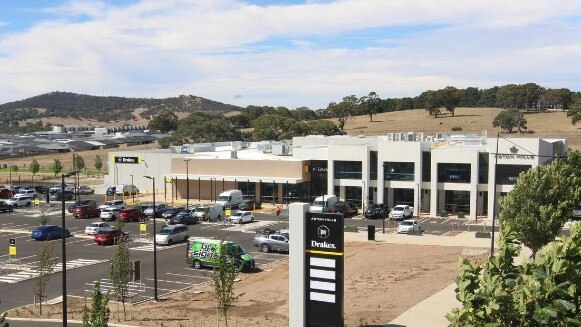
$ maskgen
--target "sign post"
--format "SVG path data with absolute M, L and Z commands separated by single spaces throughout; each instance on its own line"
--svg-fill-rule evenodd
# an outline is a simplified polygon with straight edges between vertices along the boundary
M 146 235 L 147 228 L 146 224 L 146 220 L 145 218 L 141 218 L 140 221 L 140 236 L 142 236 Z
M 10 239 L 9 240 L 9 255 L 11 258 L 15 257 L 17 252 L 16 251 L 16 239 L 12 238 Z

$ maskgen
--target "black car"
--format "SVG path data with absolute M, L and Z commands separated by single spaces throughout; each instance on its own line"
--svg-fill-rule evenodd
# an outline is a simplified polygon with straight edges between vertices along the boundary
M 178 215 L 170 219 L 169 223 L 171 224 L 169 225 L 182 224 L 187 225 L 196 224 L 199 222 L 198 217 L 194 216 L 190 213 L 179 215 Z
M 162 217 L 163 218 L 169 218 L 169 219 L 173 218 L 178 215 L 181 211 L 183 211 L 185 207 L 173 207 L 175 208 L 170 208 L 163 212 Z
M 74 199 L 74 194 L 71 192 L 65 191 L 64 193 L 60 191 L 57 191 L 50 196 L 51 201 L 62 201 L 64 197 L 64 199 L 65 201 Z
M 39 194 L 47 194 L 49 192 L 49 188 L 45 187 L 47 186 L 38 185 L 36 186 L 34 186 L 34 190 Z
M 107 187 L 106 194 L 107 196 L 111 196 L 115 195 L 116 189 L 116 187 L 109 187 L 108 189 Z
M 370 219 L 380 219 L 387 218 L 388 216 L 388 211 L 383 204 L 374 204 L 376 203 L 369 205 L 364 212 L 365 218 Z
M 261 208 L 261 203 L 254 200 L 243 200 L 239 205 L 239 210 L 246 211 L 250 211 Z
M 95 206 L 96 204 L 95 200 L 87 199 L 82 199 L 84 200 L 79 200 L 74 203 L 68 207 L 68 212 L 71 213 L 72 213 L 73 209 L 80 206 L 90 205 Z
M 12 205 L 7 204 L 3 201 L 0 201 L 0 211 L 5 212 L 13 212 L 14 208 Z
M 331 207 L 330 212 L 343 214 L 343 217 L 349 217 L 354 216 L 358 214 L 358 209 L 353 202 L 349 201 L 339 201 L 341 202 L 337 202 Z

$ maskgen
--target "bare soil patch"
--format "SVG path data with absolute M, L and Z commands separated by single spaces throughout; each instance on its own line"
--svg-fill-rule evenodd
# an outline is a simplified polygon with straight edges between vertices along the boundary
M 455 247 L 447 247 L 355 242 L 346 244 L 345 271 L 345 316 L 346 326 L 372 326 L 385 325 L 411 307 L 452 283 L 456 276 L 458 257 L 467 256 L 474 260 L 482 261 L 487 256 L 478 249 Z M 240 327 L 271 326 L 288 326 L 288 260 L 283 260 L 264 268 L 259 272 L 238 275 L 241 280 L 235 284 L 235 293 L 245 293 L 231 311 L 230 322 Z M 148 302 L 133 306 L 131 320 L 125 321 L 117 315 L 117 304 L 111 304 L 112 321 L 141 326 L 216 326 L 216 311 L 212 283 L 206 284 L 170 295 L 159 302 Z M 83 299 L 68 299 L 71 301 L 69 319 L 81 319 Z M 8 316 L 37 316 L 37 310 L 30 307 L 10 311 Z M 53 318 L 60 318 L 60 305 L 50 307 L 43 316 Z

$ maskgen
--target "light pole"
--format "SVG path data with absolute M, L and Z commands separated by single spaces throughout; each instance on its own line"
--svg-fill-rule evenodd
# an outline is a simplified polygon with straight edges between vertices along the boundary
M 63 315 L 62 319 L 63 325 L 65 327 L 67 326 L 67 296 L 66 273 L 66 246 L 65 223 L 65 177 L 73 176 L 79 173 L 79 171 L 73 171 L 69 173 L 61 175 L 61 195 L 62 199 L 61 206 L 61 214 L 62 236 L 62 295 L 63 301 L 62 305 L 63 309 Z
M 494 173 L 493 178 L 493 199 L 492 218 L 492 222 L 491 243 L 490 256 L 492 257 L 494 254 L 494 241 L 495 237 L 494 235 L 495 231 L 496 215 L 496 201 L 497 201 L 496 197 L 497 189 L 496 191 L 497 185 L 496 178 L 497 174 L 496 173 L 498 162 L 498 154 L 499 140 L 500 136 L 498 131 L 497 135 L 496 144 Z
M 134 185 L 134 182 L 133 177 L 135 176 L 131 175 L 130 174 L 131 180 L 131 185 Z
M 420 184 L 416 182 L 418 195 L 417 198 L 417 210 L 418 210 L 417 214 L 417 218 L 418 220 L 420 219 L 421 207 L 421 201 Z
M 189 209 L 189 200 L 190 196 L 189 189 L 189 161 L 190 163 L 191 159 L 184 159 L 184 160 L 186 163 L 186 198 L 187 196 L 186 203 L 186 209 Z
M 155 301 L 158 301 L 158 297 L 157 276 L 157 263 L 156 238 L 156 214 L 155 191 L 153 193 L 153 245 L 154 267 L 154 297 Z M 155 177 L 147 176 L 142 176 L 153 181 L 153 189 L 155 190 Z

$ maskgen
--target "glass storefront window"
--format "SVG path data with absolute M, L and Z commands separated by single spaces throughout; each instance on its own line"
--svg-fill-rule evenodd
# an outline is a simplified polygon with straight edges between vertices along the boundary
M 308 192 L 309 196 L 308 202 L 312 203 L 316 197 L 327 193 L 327 180 L 328 168 L 326 160 L 312 160 L 311 163 L 310 173 L 311 179 Z
M 308 183 L 304 183 L 296 184 L 283 184 L 283 201 L 288 203 L 291 202 L 296 202 L 303 201 L 307 199 L 308 189 Z
M 351 186 L 347 186 L 345 187 L 346 193 L 346 200 L 349 201 L 353 202 L 358 208 L 361 208 L 362 204 L 362 189 L 361 187 Z
M 445 206 L 444 210 L 451 213 L 456 213 L 460 212 L 465 213 L 469 213 L 470 209 L 470 191 L 454 191 L 446 190 L 445 193 Z
M 441 183 L 447 182 L 448 183 L 471 183 L 471 168 L 470 164 L 441 163 L 438 163 L 438 182 Z
M 414 181 L 414 169 L 415 163 L 411 162 L 384 162 L 384 179 L 387 181 Z
M 394 190 L 393 188 L 394 196 L 394 201 L 395 205 L 408 205 L 411 207 L 415 206 L 414 205 L 414 189 L 402 188 L 395 188 Z
M 423 182 L 427 182 L 431 181 L 431 153 L 426 151 L 422 152 L 422 180 Z
M 242 192 L 244 200 L 245 199 L 255 199 L 256 193 L 256 184 L 255 182 L 245 181 L 237 181 L 237 186 Z
M 362 179 L 362 161 L 334 161 L 334 179 Z
M 278 186 L 274 183 L 270 182 L 262 182 L 261 193 L 261 202 L 264 203 L 275 203 L 277 199 L 277 188 Z
M 529 165 L 500 165 L 500 164 L 496 166 L 496 184 L 515 185 L 518 175 L 522 172 L 526 171 L 532 167 Z
M 378 152 L 376 151 L 370 151 L 370 179 L 373 180 L 377 180 L 378 170 Z
M 484 184 L 488 183 L 489 167 L 489 153 L 484 152 L 480 152 L 482 153 L 479 153 L 479 168 L 478 172 L 479 178 L 479 183 L 484 183 Z

